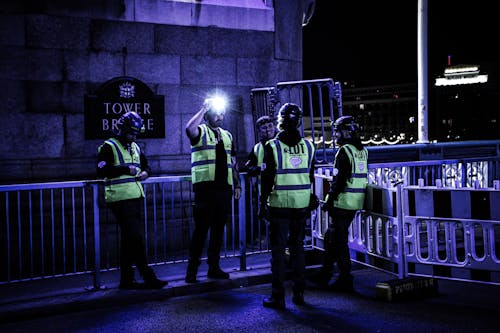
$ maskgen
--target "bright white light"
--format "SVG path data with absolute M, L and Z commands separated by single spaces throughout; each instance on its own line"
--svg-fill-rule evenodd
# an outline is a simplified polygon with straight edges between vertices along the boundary
M 435 84 L 437 86 L 445 86 L 454 85 L 469 84 L 482 83 L 486 83 L 488 80 L 488 75 L 479 75 L 472 77 L 450 78 L 437 78 Z
M 224 112 L 226 108 L 227 102 L 225 98 L 221 96 L 213 96 L 215 97 L 208 98 L 204 101 L 209 104 L 212 109 L 217 112 Z
M 470 66 L 457 66 L 446 68 L 444 72 L 446 74 L 466 73 L 478 73 L 479 71 L 479 66 L 475 66 L 474 65 Z

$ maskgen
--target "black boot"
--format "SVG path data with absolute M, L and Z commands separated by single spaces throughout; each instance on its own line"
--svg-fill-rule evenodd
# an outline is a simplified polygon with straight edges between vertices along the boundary
M 229 279 L 229 273 L 225 272 L 217 265 L 218 266 L 210 266 L 207 275 L 208 277 L 214 279 Z
M 198 283 L 199 281 L 197 278 L 198 265 L 191 263 L 189 263 L 187 269 L 185 278 L 185 282 L 188 283 Z
M 208 268 L 207 277 L 211 278 L 212 279 L 229 279 L 229 273 L 224 272 L 220 267 L 218 261 L 213 260 L 209 262 L 208 263 Z
M 119 289 L 124 290 L 138 290 L 145 289 L 144 284 L 142 283 L 138 283 L 138 282 L 134 280 L 132 281 L 124 281 L 120 282 L 119 287 Z
M 120 280 L 119 289 L 124 290 L 132 290 L 143 289 L 143 285 L 142 283 L 138 283 L 135 279 L 135 273 L 133 268 L 129 267 L 124 267 L 120 268 Z
M 142 274 L 144 282 L 144 289 L 161 289 L 168 284 L 168 282 L 163 280 L 158 279 L 155 273 L 152 269 L 152 268 L 148 266 L 143 269 L 143 274 Z
M 275 309 L 282 310 L 286 308 L 284 297 L 280 297 L 273 295 L 272 296 L 268 298 L 264 298 L 263 302 L 263 306 L 267 308 L 271 308 Z

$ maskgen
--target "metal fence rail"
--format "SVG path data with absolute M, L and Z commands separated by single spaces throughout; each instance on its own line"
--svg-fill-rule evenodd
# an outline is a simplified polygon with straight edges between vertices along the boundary
M 1 186 L 0 191 L 2 198 L 0 205 L 0 209 L 3 213 L 0 236 L 1 249 L 0 253 L 1 263 L 0 283 L 22 280 L 81 273 L 92 271 L 95 267 L 94 244 L 94 231 L 96 224 L 94 213 L 97 204 L 93 199 L 94 195 L 92 187 L 86 182 L 64 182 L 56 183 L 25 184 Z
M 87 274 L 97 289 L 100 285 L 100 272 L 118 269 L 119 230 L 110 211 L 103 202 L 102 181 L 82 181 L 8 185 L 0 186 L 0 284 L 80 274 Z M 399 220 L 403 215 L 399 210 L 396 188 L 398 184 L 407 186 L 432 184 L 459 189 L 463 187 L 484 188 L 498 179 L 499 162 L 498 158 L 437 161 L 369 164 L 371 187 L 385 189 L 369 196 L 371 202 L 377 209 L 358 215 L 351 231 L 351 242 L 354 260 L 369 260 L 378 266 L 382 263 L 394 272 L 400 272 L 398 262 L 403 253 L 407 255 L 414 252 L 403 252 Z M 193 226 L 192 209 L 193 197 L 190 176 L 172 176 L 168 177 L 152 177 L 144 181 L 145 193 L 143 219 L 148 255 L 152 264 L 167 264 L 187 261 L 188 247 Z M 240 270 L 246 270 L 246 256 L 269 251 L 267 224 L 257 218 L 258 200 L 255 180 L 242 173 L 241 178 L 243 193 L 241 200 L 233 202 L 232 211 L 226 226 L 222 256 L 240 258 Z M 459 244 L 465 253 L 456 252 L 457 258 L 480 258 L 484 253 L 491 258 L 498 258 L 497 250 L 487 247 L 497 240 L 498 226 L 490 227 L 480 218 L 473 218 L 461 227 L 456 227 L 456 222 L 441 221 L 430 216 L 413 215 L 412 224 L 404 227 L 419 230 L 419 238 L 412 244 L 408 239 L 406 243 L 424 250 L 425 241 L 453 234 L 457 242 L 473 233 L 475 243 L 480 235 L 491 243 L 482 246 Z M 322 238 L 327 225 L 328 214 L 318 209 L 312 213 L 304 246 L 322 248 Z M 331 166 L 325 165 L 318 168 L 314 188 L 321 199 L 327 189 Z M 426 226 L 425 232 L 438 229 L 437 235 L 424 233 L 422 225 Z M 426 251 L 431 251 L 435 245 L 429 244 Z
M 11 185 L 0 186 L 0 210 L 1 214 L 0 227 L 0 284 L 81 274 L 88 274 L 95 288 L 101 286 L 100 276 L 102 271 L 117 269 L 119 264 L 119 228 L 103 200 L 103 181 L 61 182 Z M 188 247 L 194 223 L 192 213 L 193 196 L 190 176 L 167 176 L 165 177 L 151 177 L 143 182 L 145 192 L 144 207 L 142 215 L 147 252 L 151 264 L 165 264 L 188 261 Z M 267 228 L 259 223 L 252 203 L 254 199 L 254 180 L 242 174 L 243 195 L 239 202 L 233 202 L 231 215 L 226 226 L 221 256 L 230 257 L 241 256 L 241 270 L 246 269 L 244 256 L 269 251 L 267 240 Z M 250 240 L 247 246 L 247 234 Z

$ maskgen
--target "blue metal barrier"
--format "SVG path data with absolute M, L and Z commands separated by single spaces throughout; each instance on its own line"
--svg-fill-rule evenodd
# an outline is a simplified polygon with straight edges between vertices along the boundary
M 113 216 L 103 200 L 103 181 L 93 181 L 39 183 L 0 186 L 0 210 L 1 214 L 0 251 L 0 284 L 82 274 L 87 274 L 92 280 L 93 288 L 101 288 L 101 272 L 118 269 L 119 259 L 119 230 Z M 143 182 L 145 194 L 143 216 L 143 222 L 148 255 L 151 264 L 167 264 L 187 261 L 190 238 L 194 224 L 192 213 L 193 196 L 190 176 L 167 176 L 165 177 L 151 177 Z M 260 229 L 254 228 L 252 197 L 254 189 L 252 180 L 243 173 L 241 181 L 243 193 L 237 205 L 233 203 L 230 221 L 226 227 L 221 257 L 240 257 L 241 270 L 246 270 L 246 256 L 269 251 L 267 246 L 251 244 L 247 248 L 247 236 L 261 238 Z

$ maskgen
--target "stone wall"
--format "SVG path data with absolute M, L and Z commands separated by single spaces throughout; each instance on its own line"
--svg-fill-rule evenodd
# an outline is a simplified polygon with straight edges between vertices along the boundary
M 94 179 L 96 149 L 102 140 L 86 140 L 84 133 L 84 95 L 93 93 L 103 83 L 115 77 L 127 75 L 143 81 L 157 94 L 165 96 L 165 139 L 138 140 L 148 156 L 155 175 L 188 174 L 190 167 L 190 146 L 184 131 L 185 124 L 201 105 L 206 95 L 217 88 L 230 97 L 231 109 L 225 120 L 225 127 L 233 133 L 240 159 L 244 159 L 254 143 L 254 127 L 252 123 L 250 93 L 252 88 L 272 86 L 279 81 L 302 80 L 302 22 L 304 3 L 311 1 L 291 0 L 272 6 L 270 1 L 254 0 L 241 1 L 223 0 L 187 1 L 157 0 L 98 0 L 72 2 L 56 0 L 34 1 L 9 1 L 0 3 L 0 112 L 3 128 L 3 138 L 0 152 L 5 170 L 0 177 L 0 183 L 7 184 L 22 182 Z

